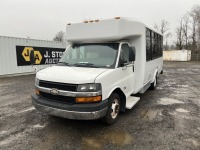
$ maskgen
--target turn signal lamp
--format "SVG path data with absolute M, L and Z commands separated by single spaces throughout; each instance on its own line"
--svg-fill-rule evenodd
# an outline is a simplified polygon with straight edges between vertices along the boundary
M 40 94 L 39 90 L 36 89 L 35 92 L 38 96 Z
M 98 102 L 102 100 L 101 96 L 95 96 L 93 97 L 77 97 L 76 99 L 76 103 L 87 103 L 94 102 Z

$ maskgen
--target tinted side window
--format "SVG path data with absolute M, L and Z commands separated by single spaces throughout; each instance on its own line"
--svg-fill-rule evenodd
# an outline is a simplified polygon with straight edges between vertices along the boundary
M 161 53 L 161 58 L 163 55 L 163 37 L 161 36 L 160 40 L 161 39 L 160 43 Z
M 148 29 L 146 29 L 146 59 L 147 61 L 151 60 L 151 31 Z
M 162 57 L 163 53 L 163 37 L 155 32 L 150 30 L 151 29 L 146 28 L 146 61 L 149 61 L 157 58 Z

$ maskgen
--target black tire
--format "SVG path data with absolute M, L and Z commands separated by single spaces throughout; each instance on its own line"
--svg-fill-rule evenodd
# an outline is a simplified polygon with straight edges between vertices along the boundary
M 106 116 L 102 118 L 102 122 L 103 122 L 110 125 L 111 124 L 113 124 L 117 120 L 119 116 L 120 106 L 121 106 L 120 99 L 119 95 L 116 93 L 112 93 L 110 97 L 109 98 L 108 110 L 107 111 Z M 114 108 L 115 110 L 113 113 L 113 108 L 111 107 L 116 107 Z
M 151 83 L 150 89 L 153 90 L 155 89 L 157 85 L 157 80 L 158 82 L 157 78 L 157 74 L 156 73 L 155 79 L 153 83 Z

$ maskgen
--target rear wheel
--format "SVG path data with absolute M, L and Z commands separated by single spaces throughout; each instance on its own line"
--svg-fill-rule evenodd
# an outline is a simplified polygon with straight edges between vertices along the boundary
M 153 90 L 156 88 L 157 84 L 157 73 L 156 75 L 153 83 L 151 83 L 150 89 Z
M 103 118 L 102 119 L 103 122 L 107 124 L 112 124 L 118 119 L 120 108 L 120 98 L 118 94 L 117 93 L 113 93 L 109 98 L 109 104 L 106 116 Z

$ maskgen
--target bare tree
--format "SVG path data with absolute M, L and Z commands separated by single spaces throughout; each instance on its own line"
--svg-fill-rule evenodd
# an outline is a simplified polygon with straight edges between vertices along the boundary
M 169 23 L 167 21 L 163 20 L 161 20 L 159 24 L 154 24 L 154 28 L 159 31 L 163 34 L 165 34 L 170 28 L 169 27 Z
M 184 37 L 183 28 L 183 19 L 181 18 L 179 23 L 179 27 L 176 28 L 176 39 L 177 37 L 176 43 L 177 49 L 181 49 L 179 50 L 183 49 L 183 44 L 184 40 L 183 42 Z
M 190 26 L 189 25 L 190 22 L 189 13 L 188 13 L 184 15 L 182 19 L 182 23 L 183 37 L 185 41 L 185 47 L 187 50 L 188 47 L 189 33 Z
M 55 41 L 64 42 L 65 38 L 65 33 L 62 31 L 61 31 L 57 33 L 53 39 Z
M 198 43 L 200 39 L 200 5 L 195 5 L 190 12 L 190 16 L 192 19 L 192 37 L 191 35 L 192 39 L 192 43 L 193 49 L 196 49 L 197 47 L 197 35 L 198 37 Z
M 171 33 L 169 30 L 170 30 L 169 24 L 170 23 L 165 20 L 161 20 L 157 25 L 155 22 L 154 26 L 154 30 L 155 28 L 157 30 L 163 34 L 164 43 L 165 43 L 164 47 L 167 48 L 168 46 L 168 38 L 171 37 L 172 34 Z

